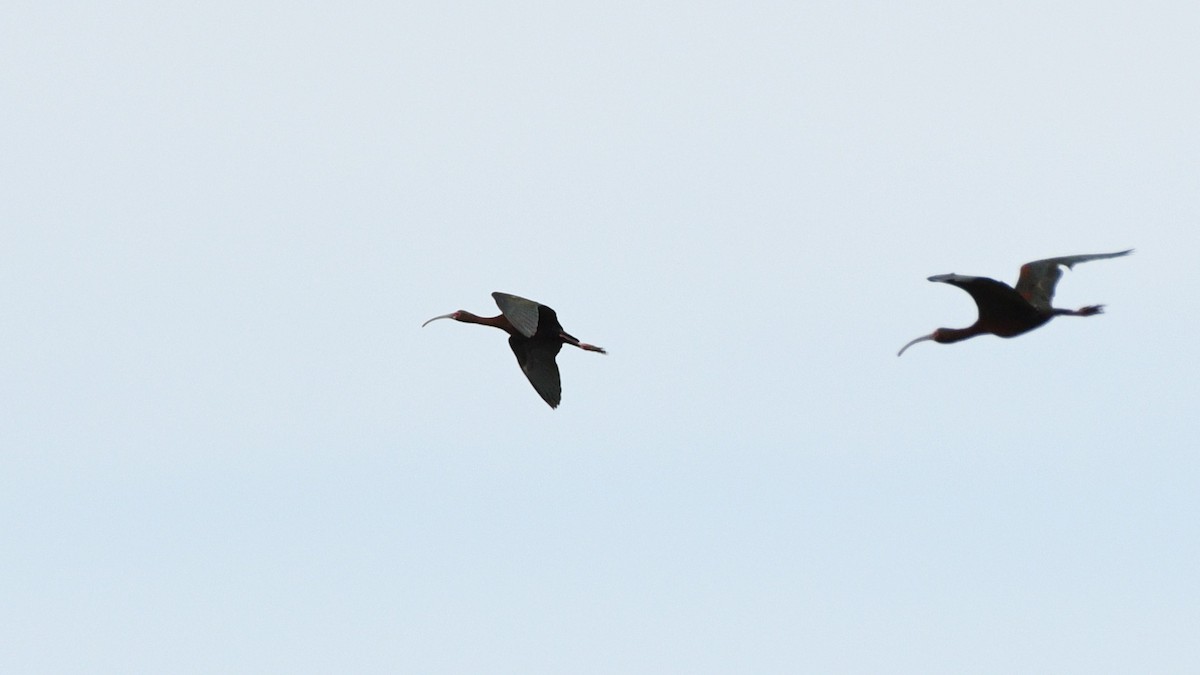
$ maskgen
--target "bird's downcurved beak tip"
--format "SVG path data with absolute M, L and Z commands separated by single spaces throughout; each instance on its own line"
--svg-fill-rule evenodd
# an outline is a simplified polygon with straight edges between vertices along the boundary
M 906 350 L 915 344 L 923 341 L 932 340 L 934 336 L 932 333 L 928 335 L 922 336 L 914 339 L 902 347 L 897 354 L 898 357 L 902 355 Z
M 424 327 L 430 323 L 437 320 L 442 319 L 453 318 L 453 313 L 449 313 L 451 314 L 440 315 L 427 320 L 420 327 Z

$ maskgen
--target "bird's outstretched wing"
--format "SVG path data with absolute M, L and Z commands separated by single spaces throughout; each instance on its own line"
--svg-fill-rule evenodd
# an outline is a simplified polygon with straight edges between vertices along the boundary
M 1004 283 L 990 278 L 952 274 L 929 276 L 928 281 L 947 283 L 963 289 L 971 295 L 978 308 L 980 321 L 986 324 L 999 325 L 1014 321 L 1018 321 L 1037 312 L 1013 288 Z
M 562 342 L 552 341 L 533 341 L 511 336 L 508 341 L 521 369 L 538 394 L 554 409 L 559 405 L 561 398 L 561 385 L 560 374 L 555 359 L 562 346 Z
M 1086 254 L 1045 259 L 1027 263 L 1021 267 L 1020 276 L 1015 289 L 1024 299 L 1041 311 L 1049 311 L 1057 283 L 1062 276 L 1060 265 L 1071 269 L 1074 264 L 1100 259 L 1119 257 L 1131 253 L 1133 249 L 1119 252 L 1099 254 Z
M 497 305 L 503 314 L 518 332 L 527 337 L 531 337 L 537 333 L 539 322 L 539 303 L 507 293 L 493 292 L 492 295 Z

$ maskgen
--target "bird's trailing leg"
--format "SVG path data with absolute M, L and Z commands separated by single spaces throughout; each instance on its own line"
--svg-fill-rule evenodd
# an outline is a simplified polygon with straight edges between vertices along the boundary
M 1103 313 L 1104 305 L 1093 305 L 1083 307 L 1077 310 L 1070 310 L 1055 308 L 1053 311 L 1055 315 L 1080 316 L 1091 316 Z
M 592 351 L 604 354 L 607 353 L 605 349 L 600 347 L 581 342 L 576 338 L 564 332 L 560 332 L 561 339 L 566 343 L 588 351 Z

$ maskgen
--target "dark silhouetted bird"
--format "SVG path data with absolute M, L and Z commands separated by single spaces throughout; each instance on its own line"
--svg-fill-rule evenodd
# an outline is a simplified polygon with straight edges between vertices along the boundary
M 1131 249 L 1114 253 L 1076 255 L 1033 261 L 1022 266 L 1016 288 L 990 278 L 948 274 L 929 277 L 929 281 L 948 283 L 969 292 L 978 307 L 979 316 L 975 323 L 965 328 L 939 328 L 932 333 L 912 340 L 899 351 L 898 356 L 911 346 L 919 342 L 929 340 L 945 344 L 961 341 L 981 334 L 992 334 L 1007 338 L 1022 334 L 1041 326 L 1056 316 L 1091 316 L 1103 312 L 1103 305 L 1087 306 L 1077 310 L 1054 308 L 1051 303 L 1056 285 L 1062 274 L 1060 266 L 1071 268 L 1077 263 L 1123 256 L 1132 253 Z
M 491 293 L 502 313 L 497 317 L 480 317 L 464 310 L 460 310 L 428 320 L 422 326 L 439 319 L 453 319 L 460 322 L 480 324 L 500 328 L 509 334 L 509 343 L 521 369 L 538 394 L 554 409 L 559 405 L 561 398 L 561 384 L 559 370 L 555 359 L 563 344 L 570 344 L 584 350 L 605 353 L 603 348 L 584 343 L 564 331 L 553 309 L 539 303 L 507 293 Z

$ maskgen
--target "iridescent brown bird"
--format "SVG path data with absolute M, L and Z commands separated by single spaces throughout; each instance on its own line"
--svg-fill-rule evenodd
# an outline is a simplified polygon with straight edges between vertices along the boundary
M 502 313 L 497 317 L 480 317 L 464 310 L 460 310 L 428 320 L 422 326 L 439 319 L 453 319 L 460 322 L 478 324 L 500 328 L 509 334 L 508 342 L 523 372 L 537 393 L 554 409 L 559 405 L 561 398 L 560 373 L 555 359 L 563 344 L 570 344 L 584 350 L 605 353 L 603 348 L 581 342 L 562 328 L 553 309 L 539 303 L 507 293 L 493 292 L 492 296 Z
M 975 323 L 965 328 L 939 328 L 932 333 L 912 340 L 899 351 L 898 356 L 915 343 L 928 340 L 948 344 L 984 334 L 992 334 L 1006 338 L 1017 336 L 1041 326 L 1056 316 L 1092 316 L 1103 312 L 1103 305 L 1093 305 L 1074 310 L 1055 308 L 1050 305 L 1056 285 L 1062 274 L 1060 266 L 1071 268 L 1077 263 L 1123 256 L 1132 253 L 1130 249 L 1114 253 L 1076 255 L 1033 261 L 1022 266 L 1016 288 L 990 278 L 948 274 L 929 277 L 929 281 L 949 283 L 968 292 L 977 304 L 979 316 Z

